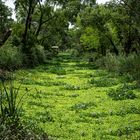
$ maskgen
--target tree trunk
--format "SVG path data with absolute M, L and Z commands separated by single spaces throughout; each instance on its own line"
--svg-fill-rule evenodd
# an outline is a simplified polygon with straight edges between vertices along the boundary
M 29 4 L 29 8 L 26 20 L 25 26 L 25 30 L 24 31 L 22 40 L 23 46 L 24 47 L 26 46 L 27 36 L 28 30 L 30 26 L 31 22 L 31 17 L 32 9 L 32 5 L 33 1 L 31 0 L 30 0 Z M 23 49 L 24 49 L 25 48 L 23 48 Z
M 106 36 L 110 42 L 113 47 L 113 51 L 117 56 L 119 53 L 119 52 L 113 41 L 110 37 L 106 35 Z
M 126 55 L 128 55 L 129 54 L 132 47 L 132 41 L 130 37 L 125 44 L 124 49 Z
M 10 36 L 12 32 L 12 30 L 10 28 L 6 33 L 3 38 L 0 42 L 0 47 L 7 41 Z
M 132 47 L 133 38 L 133 35 L 131 35 L 132 24 L 131 23 L 131 15 L 130 17 L 130 21 L 128 33 L 128 38 L 125 43 L 124 50 L 127 57 L 130 52 Z
M 36 38 L 38 36 L 41 29 L 43 17 L 43 13 L 41 12 L 39 23 L 37 30 L 35 36 L 36 34 Z

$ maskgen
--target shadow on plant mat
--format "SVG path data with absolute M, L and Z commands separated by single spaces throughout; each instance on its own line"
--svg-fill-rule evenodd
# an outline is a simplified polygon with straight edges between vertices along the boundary
M 30 90 L 30 95 L 26 100 L 23 106 L 25 113 L 24 118 L 30 118 L 40 128 L 44 131 L 49 135 L 49 139 L 70 140 L 89 140 L 98 139 L 105 140 L 132 139 L 140 140 L 140 89 L 135 87 L 135 82 L 131 83 L 124 83 L 124 77 L 116 76 L 116 74 L 109 73 L 103 70 L 94 69 L 84 61 L 83 62 L 77 61 L 67 54 L 62 54 L 50 62 L 46 65 L 40 66 L 34 69 L 28 70 L 21 70 L 16 72 L 17 80 L 17 85 L 22 78 L 23 82 L 22 89 L 25 87 Z

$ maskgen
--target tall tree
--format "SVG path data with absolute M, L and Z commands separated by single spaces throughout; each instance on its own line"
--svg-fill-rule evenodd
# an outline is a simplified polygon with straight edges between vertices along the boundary
M 11 9 L 10 9 L 6 6 L 4 2 L 1 1 L 3 0 L 0 0 L 0 46 L 2 46 L 8 38 L 9 37 L 11 33 L 11 29 L 10 28 L 13 21 L 11 17 L 12 14 Z

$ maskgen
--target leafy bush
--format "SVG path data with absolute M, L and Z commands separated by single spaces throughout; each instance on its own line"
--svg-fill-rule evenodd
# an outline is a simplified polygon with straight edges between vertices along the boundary
M 136 55 L 134 54 L 132 55 L 131 55 L 127 57 L 123 60 L 121 60 L 120 67 L 120 73 L 126 73 L 130 76 L 128 77 L 131 77 L 131 80 L 137 80 L 139 87 L 140 85 L 140 55 Z
M 89 82 L 91 84 L 93 84 L 98 87 L 107 87 L 115 85 L 119 84 L 118 83 L 115 79 L 111 78 L 101 78 L 97 80 L 94 79 L 96 78 L 92 78 Z
M 106 56 L 105 57 L 101 57 L 101 58 L 96 60 L 95 65 L 97 65 L 97 67 L 105 68 L 109 71 L 118 71 L 119 69 L 119 59 L 118 61 L 117 56 L 113 55 L 110 53 Z
M 46 56 L 45 51 L 43 46 L 39 45 L 37 45 L 29 47 L 25 48 L 29 51 L 25 53 L 23 53 L 24 61 L 24 65 L 28 67 L 37 66 L 35 65 L 41 64 L 46 62 Z
M 114 89 L 110 90 L 108 94 L 108 96 L 112 98 L 114 100 L 122 100 L 131 99 L 135 99 L 136 97 L 136 96 L 133 92 L 128 86 L 124 84 L 123 86 L 116 89 L 117 90 Z
M 139 131 L 139 126 L 137 125 L 133 126 L 133 127 L 129 125 L 128 126 L 124 126 L 117 129 L 118 130 L 112 131 L 111 130 L 110 135 L 117 136 L 119 136 L 128 135 L 126 136 L 130 135 L 136 131 Z
M 140 84 L 140 70 L 139 72 L 140 66 L 140 55 L 132 54 L 128 56 L 127 57 L 122 55 L 118 56 L 112 55 L 113 54 L 108 54 L 108 55 L 99 59 L 95 62 L 95 65 L 101 68 L 104 68 L 108 70 L 109 71 L 117 72 L 117 73 L 122 75 L 123 74 L 127 75 L 131 81 L 132 81 L 136 80 L 139 86 Z
M 3 69 L 7 69 L 9 70 L 19 68 L 21 65 L 22 67 L 22 55 L 19 49 L 15 47 L 14 47 L 10 44 L 5 44 L 7 45 L 3 45 L 0 49 L 0 68 Z
M 120 68 L 119 72 L 122 73 L 128 73 L 132 71 L 135 66 L 135 61 L 134 63 L 135 57 L 135 55 L 130 55 L 127 57 L 120 57 L 118 58 L 120 62 Z
M 31 54 L 33 58 L 33 62 L 36 64 L 40 64 L 45 62 L 46 59 L 44 47 L 40 45 L 36 45 L 36 46 L 31 48 L 31 50 L 32 54 Z
M 121 108 L 117 111 L 113 113 L 113 112 L 110 114 L 114 115 L 123 116 L 129 114 L 140 114 L 140 107 L 135 105 L 129 105 L 129 106 Z

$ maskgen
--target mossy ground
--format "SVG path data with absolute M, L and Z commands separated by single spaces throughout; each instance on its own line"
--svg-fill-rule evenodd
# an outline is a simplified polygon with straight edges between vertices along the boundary
M 47 64 L 42 66 L 36 67 L 35 69 L 21 70 L 16 72 L 15 74 L 17 78 L 16 84 L 22 83 L 22 88 L 23 92 L 28 91 L 26 98 L 23 104 L 24 115 L 24 119 L 37 124 L 38 127 L 43 129 L 49 136 L 50 139 L 67 140 L 110 140 L 125 139 L 136 140 L 140 139 L 140 89 L 132 89 L 136 97 L 135 99 L 115 100 L 109 97 L 107 93 L 111 89 L 115 89 L 120 86 L 125 82 L 124 78 L 111 73 L 109 73 L 103 70 L 94 69 L 94 68 L 83 61 L 78 61 L 67 54 L 60 54 L 59 56 L 51 61 Z M 136 83 L 124 83 L 132 86 Z

